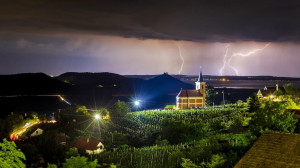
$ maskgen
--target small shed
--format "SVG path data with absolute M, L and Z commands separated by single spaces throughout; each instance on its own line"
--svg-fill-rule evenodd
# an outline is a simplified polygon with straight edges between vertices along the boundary
M 176 105 L 166 105 L 165 108 L 165 110 L 175 110 L 176 109 Z

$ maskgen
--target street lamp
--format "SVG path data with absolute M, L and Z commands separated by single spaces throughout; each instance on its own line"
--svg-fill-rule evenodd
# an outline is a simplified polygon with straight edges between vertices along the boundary
M 270 99 L 273 100 L 273 95 L 270 95 Z
M 99 114 L 96 114 L 95 116 L 95 120 L 96 118 L 97 120 L 102 118 L 101 117 Z
M 135 106 L 139 106 L 140 104 L 139 100 L 136 100 L 134 103 Z

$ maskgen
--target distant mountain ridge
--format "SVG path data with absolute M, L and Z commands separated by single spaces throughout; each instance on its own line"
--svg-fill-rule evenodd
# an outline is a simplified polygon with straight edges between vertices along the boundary
M 31 73 L 11 75 L 0 75 L 0 105 L 3 107 L 1 112 L 3 117 L 4 116 L 11 112 L 26 111 L 34 110 L 34 111 L 47 113 L 56 109 L 62 108 L 68 104 L 61 102 L 58 97 L 47 97 L 47 95 L 56 95 L 61 94 L 73 105 L 84 105 L 89 108 L 102 107 L 110 108 L 108 107 L 118 100 L 124 101 L 130 104 L 135 99 L 143 100 L 143 108 L 162 108 L 167 104 L 175 104 L 175 97 L 181 88 L 186 89 L 194 88 L 193 85 L 187 84 L 167 74 L 162 74 L 148 80 L 132 78 L 128 78 L 121 75 L 106 72 L 104 73 L 85 73 L 69 72 L 56 77 L 51 77 L 43 73 Z M 46 95 L 41 97 L 39 95 Z

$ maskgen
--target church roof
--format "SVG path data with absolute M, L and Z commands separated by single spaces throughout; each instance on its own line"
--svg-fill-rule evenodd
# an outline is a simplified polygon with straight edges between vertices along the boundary
M 200 93 L 200 90 L 181 90 L 177 96 L 178 97 L 203 97 L 203 94 Z

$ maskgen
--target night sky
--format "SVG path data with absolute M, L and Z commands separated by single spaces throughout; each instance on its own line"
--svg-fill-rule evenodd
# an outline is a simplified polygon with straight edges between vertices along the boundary
M 194 75 L 198 73 L 200 64 L 202 66 L 204 75 L 266 75 L 300 77 L 300 17 L 300 1 L 278 0 L 222 0 L 218 1 L 204 0 L 163 0 L 111 0 L 85 1 L 70 0 L 66 1 L 40 0 L 22 0 L 18 1 L 2 0 L 0 6 L 0 74 L 9 74 L 33 72 L 43 72 L 50 75 L 57 75 L 67 72 L 111 72 L 121 74 L 159 74 L 166 72 L 173 74 L 189 74 Z

